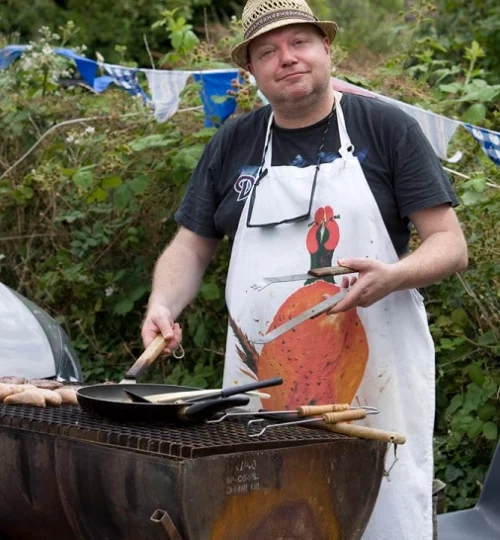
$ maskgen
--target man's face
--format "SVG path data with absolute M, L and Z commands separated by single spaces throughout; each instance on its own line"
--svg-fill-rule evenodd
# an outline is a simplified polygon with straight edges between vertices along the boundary
M 306 24 L 296 24 L 277 29 L 257 37 L 249 45 L 249 55 L 250 61 L 248 67 L 255 78 L 259 88 L 272 105 L 301 103 L 317 95 L 321 95 L 329 85 L 331 70 L 328 39 L 321 35 L 320 31 L 312 25 Z

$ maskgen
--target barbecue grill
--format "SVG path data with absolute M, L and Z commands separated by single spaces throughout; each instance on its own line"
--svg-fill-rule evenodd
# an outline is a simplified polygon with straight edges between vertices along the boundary
M 0 535 L 13 540 L 61 539 L 116 540 L 168 539 L 175 540 L 273 540 L 280 538 L 303 540 L 355 540 L 361 537 L 373 508 L 383 474 L 387 443 L 352 438 L 325 431 L 296 426 L 269 430 L 259 438 L 249 438 L 243 420 L 232 419 L 216 424 L 170 424 L 162 426 L 120 423 L 93 417 L 75 406 L 41 409 L 25 406 L 8 406 L 0 403 Z

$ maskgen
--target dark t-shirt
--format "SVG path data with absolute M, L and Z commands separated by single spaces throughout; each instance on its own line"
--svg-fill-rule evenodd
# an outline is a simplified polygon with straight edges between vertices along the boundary
M 351 94 L 344 94 L 341 101 L 348 132 L 368 183 L 377 203 L 397 253 L 402 256 L 407 250 L 410 236 L 409 213 L 443 204 L 458 204 L 456 197 L 436 155 L 416 121 L 399 109 L 375 99 Z M 227 235 L 232 245 L 245 201 L 249 194 L 262 160 L 267 125 L 271 111 L 270 106 L 266 106 L 228 122 L 212 138 L 194 172 L 181 205 L 175 216 L 179 224 L 202 236 L 213 238 L 221 238 Z M 305 128 L 291 130 L 273 126 L 272 165 L 294 165 L 298 167 L 308 166 L 317 162 L 318 151 L 326 125 L 326 119 Z M 340 157 L 338 151 L 340 144 L 337 119 L 334 114 L 321 156 L 321 162 L 330 162 Z

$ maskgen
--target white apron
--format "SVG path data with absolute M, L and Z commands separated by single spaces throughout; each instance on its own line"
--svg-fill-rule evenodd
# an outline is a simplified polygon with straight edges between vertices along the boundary
M 340 158 L 320 166 L 309 219 L 267 227 L 247 227 L 247 218 L 251 198 L 246 200 L 233 245 L 226 290 L 226 299 L 231 321 L 227 339 L 224 387 L 282 375 L 285 385 L 265 391 L 273 394 L 272 400 L 253 401 L 252 408 L 280 409 L 313 403 L 345 402 L 378 407 L 382 413 L 366 417 L 363 425 L 400 432 L 408 437 L 406 444 L 398 447 L 398 459 L 388 479 L 384 477 L 378 499 L 363 540 L 432 540 L 432 489 L 433 463 L 432 444 L 435 395 L 434 351 L 422 298 L 416 290 L 395 292 L 368 308 L 355 308 L 344 314 L 316 316 L 263 346 L 251 341 L 338 291 L 338 287 L 327 281 L 278 283 L 257 291 L 250 287 L 261 278 L 303 273 L 314 267 L 335 265 L 338 258 L 365 257 L 393 264 L 398 258 L 375 200 L 350 142 L 340 104 L 341 94 L 335 93 L 336 111 L 341 141 Z M 300 168 L 289 166 L 272 167 L 272 132 L 263 166 L 270 171 L 257 188 L 251 218 L 253 223 L 281 221 L 288 216 L 299 216 L 309 200 L 315 167 Z M 392 464 L 393 452 L 388 452 L 387 468 Z

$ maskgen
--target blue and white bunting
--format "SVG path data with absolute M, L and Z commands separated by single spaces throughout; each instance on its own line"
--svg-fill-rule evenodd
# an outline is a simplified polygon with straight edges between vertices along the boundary
M 179 108 L 180 102 L 180 95 L 191 75 L 190 71 L 169 71 L 161 70 L 143 69 L 142 72 L 145 73 L 148 82 L 155 118 L 159 122 L 165 122 L 175 114 Z
M 113 83 L 132 95 L 141 97 L 145 104 L 150 104 L 154 110 L 155 119 L 160 123 L 169 119 L 179 110 L 181 93 L 190 77 L 201 83 L 200 95 L 205 113 L 205 126 L 222 124 L 236 109 L 236 100 L 227 94 L 239 73 L 237 69 L 204 70 L 200 71 L 182 70 L 161 70 L 133 68 L 105 63 L 100 63 L 76 54 L 71 49 L 55 48 L 53 52 L 73 60 L 84 82 L 97 93 L 103 92 Z M 451 162 L 457 162 L 462 155 L 460 151 L 450 158 L 447 153 L 449 142 L 459 126 L 463 126 L 474 138 L 491 161 L 500 167 L 500 133 L 445 117 L 432 112 L 365 89 L 337 78 L 332 78 L 333 87 L 338 91 L 355 93 L 379 99 L 398 107 L 414 118 L 418 122 L 437 155 L 442 159 Z M 26 51 L 27 45 L 9 45 L 0 50 L 0 70 L 5 70 Z M 148 82 L 151 99 L 141 87 L 137 76 L 139 72 L 144 73 Z M 98 76 L 99 67 L 106 74 Z M 214 97 L 226 97 L 222 102 Z M 262 100 L 266 102 L 264 95 L 258 93 Z
M 463 125 L 480 145 L 484 152 L 496 165 L 500 166 L 500 133 L 495 132 L 468 124 L 464 123 Z

